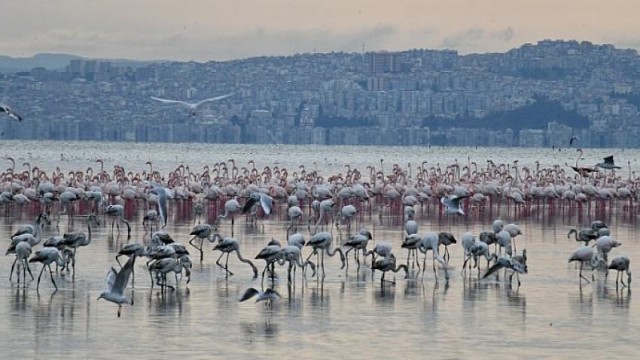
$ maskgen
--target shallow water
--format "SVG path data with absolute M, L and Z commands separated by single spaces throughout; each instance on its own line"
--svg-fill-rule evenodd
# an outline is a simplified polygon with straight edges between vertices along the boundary
M 633 358 L 640 353 L 633 340 L 640 329 L 639 305 L 633 301 L 634 281 L 629 289 L 616 289 L 614 272 L 605 283 L 601 273 L 593 284 L 579 283 L 577 269 L 566 261 L 578 244 L 566 237 L 569 227 L 585 227 L 595 218 L 589 214 L 550 214 L 542 212 L 523 218 L 501 212 L 502 220 L 516 222 L 525 233 L 516 240 L 518 252 L 527 248 L 529 273 L 521 277 L 521 287 L 492 279 L 478 281 L 476 268 L 468 277 L 461 277 L 462 251 L 460 246 L 452 246 L 449 285 L 445 286 L 441 269 L 438 287 L 429 263 L 423 279 L 414 268 L 408 280 L 401 272 L 395 275 L 396 285 L 380 285 L 380 273 L 373 275 L 365 265 L 357 273 L 351 257 L 347 274 L 337 258 L 326 258 L 326 276 L 323 281 L 308 276 L 304 284 L 298 271 L 294 288 L 287 287 L 286 267 L 277 267 L 276 289 L 283 297 L 271 309 L 250 301 L 239 303 L 238 298 L 247 287 L 260 287 L 260 279 L 252 279 L 252 270 L 232 256 L 228 264 L 235 275 L 227 277 L 215 263 L 219 253 L 212 253 L 210 244 L 201 265 L 193 248 L 194 269 L 191 284 L 182 280 L 177 291 L 162 296 L 155 285 L 153 291 L 142 258 L 137 263 L 133 306 L 123 306 L 121 319 L 116 316 L 116 305 L 98 299 L 108 268 L 117 265 L 113 257 L 125 243 L 146 240 L 142 224 L 142 204 L 127 216 L 133 226 L 132 238 L 111 233 L 104 221 L 94 232 L 91 245 L 78 250 L 76 279 L 66 274 L 54 277 L 61 290 L 54 293 L 48 275 L 44 273 L 39 294 L 31 280 L 24 289 L 8 279 L 12 255 L 0 262 L 0 340 L 5 358 L 171 358 L 177 356 L 192 358 L 342 358 L 357 359 L 391 357 L 398 358 L 436 357 L 441 358 Z M 195 168 L 232 158 L 244 166 L 253 158 L 257 167 L 277 164 L 291 168 L 316 166 L 325 176 L 344 169 L 345 163 L 362 168 L 397 163 L 418 166 L 423 162 L 447 164 L 469 157 L 480 164 L 497 156 L 497 149 L 337 147 L 75 143 L 33 142 L 21 147 L 11 141 L 0 144 L 0 153 L 14 157 L 19 168 L 25 160 L 48 170 L 96 168 L 95 158 L 105 159 L 105 168 L 120 164 L 134 172 L 146 169 L 145 161 L 152 160 L 160 171 L 173 170 L 180 162 Z M 284 241 L 286 224 L 281 210 L 254 226 L 242 218 L 235 219 L 234 235 L 241 241 L 242 254 L 252 259 L 272 237 Z M 478 232 L 490 228 L 491 218 L 437 216 L 432 209 L 416 215 L 421 231 L 449 231 L 458 237 L 466 231 Z M 610 253 L 610 258 L 623 254 L 630 257 L 632 270 L 640 252 L 636 235 L 638 229 L 636 216 L 617 211 L 606 216 L 614 237 L 624 244 Z M 386 240 L 392 242 L 399 261 L 406 261 L 406 251 L 399 248 L 404 234 L 402 222 L 395 217 L 363 214 L 353 226 L 371 230 L 375 241 Z M 521 164 L 561 164 L 575 162 L 575 150 L 525 149 L 499 149 L 500 163 L 519 159 Z M 26 212 L 10 215 L 0 209 L 0 236 L 7 239 L 19 223 L 31 223 L 34 215 Z M 194 219 L 187 216 L 173 220 L 166 229 L 176 240 L 187 244 Z M 585 163 L 597 162 L 601 156 L 615 153 L 617 162 L 635 167 L 636 151 L 594 151 Z M 48 226 L 44 238 L 72 229 L 83 230 L 83 218 L 76 217 L 71 226 L 63 214 L 59 230 Z M 220 228 L 221 235 L 231 235 L 230 221 L 224 221 Z M 338 231 L 333 229 L 334 243 L 344 242 Z M 41 268 L 37 263 L 31 267 L 36 278 Z M 255 262 L 261 272 L 264 262 Z

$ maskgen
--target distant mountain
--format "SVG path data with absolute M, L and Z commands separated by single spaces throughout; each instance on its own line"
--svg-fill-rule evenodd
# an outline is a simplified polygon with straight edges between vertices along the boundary
M 5 73 L 9 72 L 28 71 L 36 67 L 43 67 L 49 70 L 60 70 L 67 66 L 72 59 L 84 59 L 83 57 L 67 54 L 60 54 L 42 53 L 26 58 L 16 58 L 0 55 L 0 71 Z
M 70 61 L 75 59 L 90 60 L 89 58 L 68 54 L 39 53 L 31 57 L 21 58 L 16 58 L 0 55 L 0 73 L 13 73 L 23 71 L 28 71 L 36 67 L 43 67 L 49 70 L 62 70 L 68 65 Z M 124 59 L 94 59 L 97 60 L 108 61 L 123 66 L 133 66 L 131 67 L 143 66 L 151 63 L 164 62 L 164 60 L 150 61 L 140 61 Z

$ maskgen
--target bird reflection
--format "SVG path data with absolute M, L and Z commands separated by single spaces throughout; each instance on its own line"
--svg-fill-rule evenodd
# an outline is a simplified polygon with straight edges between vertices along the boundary
M 13 306 L 14 310 L 19 311 L 23 311 L 26 309 L 27 305 L 27 288 L 23 287 L 19 284 L 15 287 L 12 282 L 12 288 L 14 288 L 15 292 L 13 298 Z
M 151 300 L 149 303 L 150 308 L 155 311 L 158 315 L 174 315 L 182 316 L 183 310 L 183 302 L 189 299 L 190 295 L 190 291 L 189 287 L 184 289 L 177 289 L 173 292 L 163 295 L 156 293 L 156 297 L 155 301 Z
M 262 336 L 266 339 L 273 339 L 277 337 L 279 333 L 279 329 L 278 325 L 271 320 L 271 316 L 266 316 L 262 321 L 250 322 L 244 322 L 240 323 L 242 331 L 247 338 L 249 343 L 252 343 L 254 339 L 258 336 Z
M 598 299 L 605 300 L 612 302 L 618 306 L 622 308 L 628 308 L 630 303 L 631 295 L 631 289 L 627 287 L 622 288 L 617 286 L 609 285 L 606 283 L 599 283 L 596 290 Z

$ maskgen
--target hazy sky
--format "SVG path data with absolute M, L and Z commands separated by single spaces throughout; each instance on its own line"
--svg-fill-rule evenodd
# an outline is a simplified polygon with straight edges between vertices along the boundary
M 0 54 L 23 57 L 42 52 L 67 53 L 90 57 L 144 59 L 192 60 L 200 61 L 224 60 L 266 55 L 291 55 L 299 53 L 340 51 L 357 52 L 363 50 L 402 50 L 418 48 L 457 50 L 461 53 L 502 51 L 544 39 L 587 40 L 596 43 L 611 43 L 618 47 L 640 49 L 640 0 L 318 0 L 41 0 L 0 0 Z

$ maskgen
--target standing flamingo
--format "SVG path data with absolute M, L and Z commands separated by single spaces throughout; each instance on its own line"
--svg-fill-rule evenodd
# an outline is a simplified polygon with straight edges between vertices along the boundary
M 73 249 L 72 265 L 73 271 L 73 277 L 75 277 L 75 268 L 76 256 L 77 248 L 81 246 L 87 246 L 91 243 L 92 237 L 92 229 L 91 224 L 95 217 L 94 215 L 90 215 L 87 219 L 87 234 L 80 232 L 73 232 L 64 234 L 64 239 L 62 242 L 62 244 Z
M 390 254 L 389 257 L 385 257 L 377 260 L 372 264 L 372 270 L 378 270 L 383 272 L 381 279 L 381 286 L 384 287 L 385 277 L 386 272 L 391 271 L 396 273 L 402 269 L 405 271 L 405 278 L 408 277 L 408 268 L 406 264 L 403 264 L 396 266 L 396 259 L 394 254 Z M 395 285 L 395 279 L 390 283 Z
M 339 253 L 342 264 L 341 269 L 345 268 L 345 257 L 343 251 L 339 248 L 335 248 L 331 249 L 332 239 L 332 235 L 328 232 L 321 232 L 314 234 L 311 238 L 305 245 L 313 247 L 313 252 L 308 256 L 307 260 L 314 254 L 318 254 L 318 250 L 320 250 L 320 259 L 319 261 L 321 265 L 323 273 L 323 277 L 325 276 L 324 257 L 325 252 L 329 257 L 333 257 L 337 253 Z
M 598 254 L 594 252 L 592 248 L 588 246 L 582 246 L 574 251 L 569 258 L 567 262 L 580 261 L 580 268 L 579 273 L 580 285 L 583 278 L 588 284 L 590 281 L 582 274 L 584 263 L 588 263 L 592 268 L 596 268 L 600 263 L 604 261 Z M 593 274 L 592 277 L 593 280 Z
M 617 270 L 616 283 L 616 288 L 619 280 L 624 288 L 625 287 L 629 286 L 631 281 L 630 261 L 627 256 L 618 256 L 612 260 L 608 267 L 609 270 Z M 627 276 L 627 284 L 625 284 L 621 275 L 622 272 L 626 272 Z M 605 278 L 606 280 L 606 275 Z
M 119 223 L 122 222 L 127 225 L 127 238 L 131 238 L 131 228 L 128 221 L 124 217 L 124 206 L 118 204 L 114 204 L 108 206 L 106 210 L 106 214 L 112 218 L 111 227 L 111 234 L 113 234 L 114 223 L 116 226 L 119 234 L 120 234 Z
M 15 266 L 18 261 L 22 267 L 23 273 L 23 278 L 24 284 L 26 287 L 26 271 L 28 271 L 30 275 L 32 280 L 34 279 L 28 263 L 28 259 L 31 255 L 32 251 L 32 247 L 29 243 L 25 241 L 21 241 L 16 245 L 15 250 L 16 257 L 12 265 L 9 280 L 11 281 Z M 17 277 L 18 279 L 18 284 L 20 281 L 19 269 L 18 271 Z
M 225 202 L 224 207 L 225 211 L 224 214 L 218 215 L 217 219 L 226 218 L 229 216 L 231 217 L 231 233 L 233 237 L 234 223 L 234 214 L 237 214 L 241 212 L 242 208 L 237 200 L 234 198 L 235 199 L 230 199 Z
M 213 249 L 213 251 L 219 250 L 221 253 L 220 257 L 217 259 L 216 264 L 225 270 L 227 274 L 232 275 L 234 274 L 228 269 L 228 262 L 230 253 L 235 252 L 239 260 L 250 265 L 253 270 L 254 274 L 254 280 L 258 275 L 258 270 L 254 264 L 248 259 L 244 258 L 240 252 L 238 240 L 234 238 L 230 237 L 223 237 L 219 242 Z M 226 261 L 224 267 L 220 262 L 221 258 L 226 252 Z
M 57 292 L 58 288 L 53 277 L 53 273 L 50 265 L 55 262 L 59 266 L 64 266 L 64 261 L 60 252 L 57 248 L 53 247 L 44 247 L 34 253 L 34 255 L 29 259 L 29 262 L 41 262 L 43 265 L 37 280 L 37 286 L 36 291 L 38 291 L 41 278 L 42 274 L 44 271 L 45 267 L 48 267 L 50 274 L 51 280 Z

